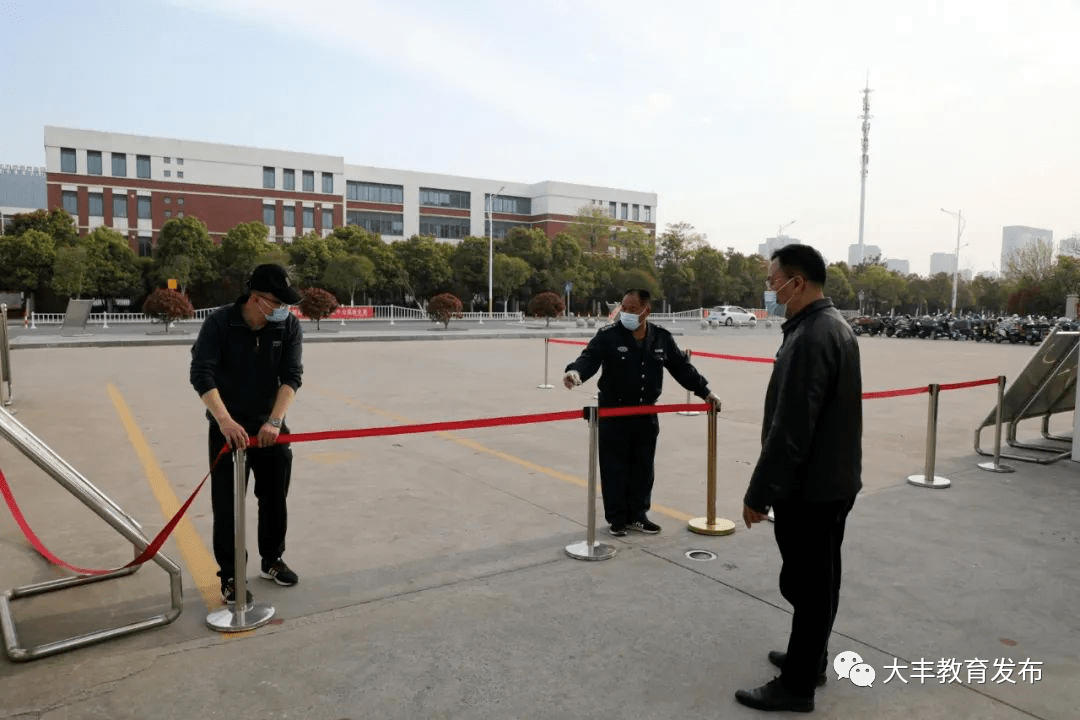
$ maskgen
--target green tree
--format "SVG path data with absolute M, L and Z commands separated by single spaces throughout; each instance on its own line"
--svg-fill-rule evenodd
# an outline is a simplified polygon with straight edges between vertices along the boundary
M 551 263 L 549 274 L 553 287 L 563 288 L 567 282 L 572 283 L 571 302 L 577 301 L 579 306 L 587 303 L 595 289 L 595 281 L 584 260 L 583 252 L 577 240 L 568 233 L 556 234 L 551 243 Z
M 86 248 L 90 279 L 92 287 L 88 291 L 105 300 L 109 307 L 114 299 L 121 297 L 128 297 L 138 293 L 141 286 L 141 274 L 136 255 L 122 234 L 104 226 L 99 226 L 87 235 L 80 238 L 79 245 Z
M 705 245 L 698 248 L 691 253 L 689 263 L 693 273 L 694 283 L 691 296 L 695 304 L 704 307 L 709 307 L 723 303 L 723 298 L 727 284 L 727 266 L 726 259 L 720 251 L 710 246 Z
M 449 260 L 453 275 L 452 281 L 458 293 L 463 297 L 469 298 L 471 309 L 473 306 L 476 297 L 486 297 L 489 275 L 489 245 L 487 239 L 470 236 L 451 248 Z
M 450 285 L 453 275 L 449 260 L 450 245 L 439 243 L 432 237 L 415 235 L 408 239 L 391 243 L 391 247 L 405 273 L 406 287 L 421 308 L 423 301 L 444 290 Z
M 310 286 L 324 283 L 324 275 L 333 258 L 344 251 L 343 243 L 332 234 L 325 238 L 313 231 L 296 239 L 286 247 L 292 269 L 292 275 L 300 286 Z
M 242 288 L 256 266 L 262 263 L 268 254 L 278 246 L 268 240 L 269 229 L 262 222 L 252 221 L 234 226 L 222 238 L 218 255 L 220 276 L 233 293 Z
M 216 248 L 210 238 L 205 224 L 195 216 L 169 219 L 162 227 L 153 255 L 157 270 L 155 279 L 159 285 L 165 285 L 170 278 L 175 278 L 179 282 L 181 294 L 185 293 L 188 285 L 213 282 L 216 278 Z
M 500 253 L 494 256 L 494 276 L 493 280 L 494 292 L 504 299 L 503 312 L 507 311 L 510 297 L 522 288 L 528 281 L 532 271 L 527 262 L 519 257 L 513 257 Z
M 565 231 L 577 241 L 582 251 L 589 253 L 608 253 L 608 245 L 613 229 L 613 222 L 608 213 L 603 207 L 595 206 L 583 206 L 578 212 Z
M 78 232 L 74 220 L 70 214 L 62 208 L 55 208 L 51 211 L 41 210 L 13 215 L 11 233 L 18 236 L 31 229 L 35 229 L 43 232 L 53 238 L 56 247 L 70 246 L 75 244 L 78 237 Z
M 12 234 L 0 236 L 0 288 L 28 293 L 32 296 L 49 281 L 56 258 L 56 250 L 54 238 L 42 230 L 32 228 L 23 231 L 20 235 Z
M 857 306 L 857 300 L 848 278 L 847 267 L 845 263 L 833 263 L 827 267 L 827 278 L 823 294 L 832 299 L 837 308 L 852 309 Z
M 537 228 L 514 227 L 507 232 L 506 236 L 497 247 L 495 251 L 524 260 L 531 270 L 529 277 L 521 289 L 520 296 L 526 298 L 553 285 L 550 270 L 552 257 L 551 252 L 551 243 L 543 231 Z
M 60 296 L 73 296 L 80 299 L 84 290 L 89 283 L 87 276 L 88 265 L 87 258 L 88 253 L 86 247 L 81 245 L 61 246 L 56 251 L 56 258 L 54 262 L 50 285 L 54 293 Z
M 375 281 L 375 267 L 371 260 L 365 256 L 345 253 L 339 253 L 331 259 L 324 276 L 324 280 L 329 288 L 349 296 L 350 305 L 355 305 L 355 297 L 356 293 L 373 285 Z
M 693 304 L 695 280 L 693 269 L 690 263 L 693 251 L 704 246 L 705 240 L 704 236 L 695 232 L 693 226 L 684 222 L 667 225 L 666 230 L 657 238 L 657 253 L 656 260 L 660 279 L 664 292 L 664 296 L 673 307 L 688 307 Z

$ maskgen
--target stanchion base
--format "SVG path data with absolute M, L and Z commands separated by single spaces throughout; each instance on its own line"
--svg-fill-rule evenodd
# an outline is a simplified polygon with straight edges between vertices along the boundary
M 678 411 L 676 414 L 684 416 L 696 416 L 700 415 L 700 411 Z
M 583 541 L 566 546 L 565 551 L 570 557 L 581 560 L 605 560 L 614 557 L 616 553 L 616 548 L 608 544 L 597 542 L 590 545 L 587 541 Z
M 736 527 L 734 522 L 724 518 L 715 518 L 715 523 L 709 524 L 707 516 L 691 519 L 688 523 L 688 529 L 693 532 L 705 535 L 720 536 L 729 535 L 735 532 Z
M 908 483 L 919 487 L 923 487 L 933 489 L 944 489 L 951 486 L 951 480 L 941 476 L 935 476 L 928 482 L 924 474 L 915 475 L 908 476 L 907 481 Z
M 770 523 L 771 522 L 775 523 L 775 517 L 774 510 L 770 507 L 767 512 L 767 519 Z
M 209 628 L 221 632 L 240 632 L 257 628 L 266 624 L 274 617 L 275 609 L 270 605 L 253 603 L 249 605 L 234 605 L 225 607 L 209 613 L 206 619 L 206 623 Z
M 537 386 L 538 389 L 553 389 L 554 386 L 550 384 L 542 384 Z
M 1010 473 L 1015 471 L 1013 467 L 1005 465 L 999 463 L 995 464 L 994 462 L 985 462 L 977 464 L 977 467 L 987 471 L 999 473 Z

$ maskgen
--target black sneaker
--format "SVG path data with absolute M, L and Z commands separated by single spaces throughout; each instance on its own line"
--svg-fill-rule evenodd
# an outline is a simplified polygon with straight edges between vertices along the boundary
M 661 532 L 661 527 L 647 519 L 643 519 L 629 524 L 628 529 L 646 534 L 657 534 Z
M 616 537 L 622 537 L 627 535 L 627 526 L 622 524 L 612 524 L 609 529 L 609 534 Z
M 222 579 L 221 586 L 221 595 L 222 601 L 229 605 L 235 604 L 236 594 L 234 578 Z M 246 596 L 247 604 L 252 604 L 253 597 L 250 591 L 246 591 Z
M 282 559 L 278 559 L 269 563 L 263 560 L 260 577 L 273 581 L 277 584 L 283 586 L 292 586 L 298 584 L 298 576 L 286 565 Z

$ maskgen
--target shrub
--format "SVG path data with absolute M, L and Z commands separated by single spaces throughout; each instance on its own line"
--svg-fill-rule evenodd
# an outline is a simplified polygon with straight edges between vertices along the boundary
M 462 318 L 462 303 L 460 299 L 451 293 L 442 293 L 431 298 L 428 303 L 427 308 L 428 315 L 433 321 L 442 322 L 447 329 L 451 318 Z
M 537 317 L 544 317 L 547 321 L 546 323 L 549 327 L 551 318 L 559 316 L 565 308 L 564 302 L 561 296 L 551 291 L 547 291 L 538 294 L 531 298 L 527 307 L 527 313 L 532 316 Z
M 177 291 L 165 288 L 157 288 L 144 300 L 142 308 L 143 313 L 160 319 L 165 325 L 166 334 L 171 323 L 179 319 L 194 317 L 194 309 L 187 296 Z
M 301 299 L 298 305 L 301 312 L 307 317 L 313 319 L 316 323 L 316 330 L 320 329 L 320 320 L 330 315 L 340 306 L 334 295 L 323 289 L 314 287 L 301 290 Z

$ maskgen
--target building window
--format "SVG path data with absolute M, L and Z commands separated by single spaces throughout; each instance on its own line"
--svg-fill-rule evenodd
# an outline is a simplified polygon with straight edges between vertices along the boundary
M 632 204 L 632 221 L 640 221 L 640 206 L 637 204 Z
M 529 223 L 500 221 L 496 220 L 494 223 L 491 234 L 493 238 L 498 239 L 505 238 L 510 229 L 517 227 L 527 229 L 531 228 Z M 490 223 L 485 221 L 484 235 L 487 236 Z
M 165 211 L 164 212 L 164 217 L 167 218 L 171 218 L 172 214 L 172 210 L 167 210 Z
M 275 188 L 275 168 L 273 167 L 264 166 L 263 171 L 263 188 Z
M 287 228 L 295 228 L 296 224 L 295 207 L 291 206 L 286 206 L 282 209 L 284 210 L 283 219 L 283 225 Z
M 172 159 L 168 156 L 164 156 L 163 158 L 163 162 L 166 164 L 170 164 L 171 160 Z
M 392 185 L 347 181 L 347 199 L 352 200 L 402 204 L 403 200 L 403 187 L 399 185 Z
M 62 204 L 64 209 L 71 215 L 76 218 L 78 217 L 78 210 L 77 191 L 62 191 Z
M 333 173 L 321 173 L 322 189 L 322 193 L 331 194 L 334 192 Z
M 150 178 L 151 170 L 150 157 L 146 155 L 137 155 L 137 178 Z
M 643 205 L 644 219 L 645 222 L 652 222 L 651 206 L 645 205 L 644 207 Z
M 304 170 L 302 179 L 303 185 L 302 190 L 306 192 L 314 192 L 314 171 Z
M 463 191 L 456 191 L 425 188 L 420 188 L 420 206 L 468 209 L 471 207 L 470 200 L 470 193 Z
M 114 193 L 112 197 L 113 215 L 114 218 L 127 218 L 127 197 L 122 194 Z
M 276 219 L 275 206 L 271 204 L 263 204 L 263 224 L 270 228 L 274 228 L 276 225 Z
M 333 211 L 330 209 L 322 209 L 322 229 L 327 230 L 332 229 L 333 225 Z
M 283 169 L 283 189 L 288 190 L 295 190 L 295 169 Z
M 127 171 L 126 154 L 118 153 L 112 153 L 111 156 L 112 172 L 112 176 L 117 177 L 126 177 Z
M 610 218 L 614 219 L 618 216 L 616 215 L 617 209 L 615 202 L 609 202 L 609 210 L 608 214 Z
M 104 217 L 104 208 L 103 193 L 88 193 L 88 214 L 93 217 Z
M 304 207 L 302 210 L 302 214 L 303 228 L 306 230 L 314 227 L 314 208 Z
M 137 200 L 137 211 L 139 219 L 151 219 L 151 198 L 148 196 L 139 196 Z
M 176 201 L 178 205 L 184 205 L 184 198 L 181 197 L 176 199 L 178 200 Z
M 152 238 L 148 236 L 140 236 L 138 239 L 138 253 L 140 257 L 152 257 Z
M 185 159 L 177 157 L 179 158 L 176 158 L 176 164 L 178 165 L 182 165 L 184 164 L 184 160 Z
M 73 148 L 61 148 L 61 172 L 68 173 L 77 173 L 76 156 L 76 150 Z
M 99 176 L 103 174 L 102 163 L 102 155 L 100 151 L 93 151 L 87 150 L 87 173 L 90 175 L 97 175 Z
M 628 219 L 628 203 L 621 203 L 621 212 L 620 217 L 623 221 Z
M 420 223 L 420 234 L 433 236 L 440 239 L 461 239 L 469 235 L 471 226 L 469 219 L 426 216 L 421 216 Z
M 403 214 L 397 214 L 355 211 L 348 211 L 347 216 L 347 224 L 361 227 L 370 232 L 382 235 L 390 235 L 403 236 Z
M 164 203 L 167 204 L 171 204 L 171 197 L 169 196 L 165 196 L 163 199 Z
M 171 171 L 167 169 L 165 170 L 164 171 L 164 177 L 171 177 Z
M 183 218 L 184 216 L 184 212 L 182 211 L 178 211 L 177 213 L 177 217 L 179 218 Z
M 184 171 L 177 171 L 177 178 L 178 178 L 182 179 L 184 176 Z
M 531 215 L 531 201 L 529 198 L 508 196 L 495 196 L 492 202 L 490 193 L 487 197 L 492 206 L 492 212 L 510 213 L 514 214 Z

